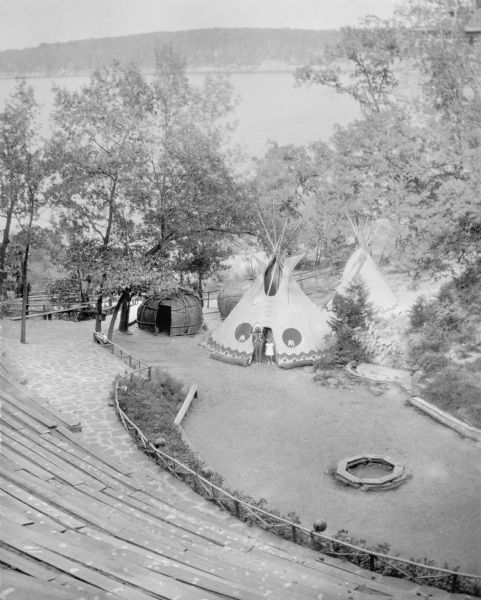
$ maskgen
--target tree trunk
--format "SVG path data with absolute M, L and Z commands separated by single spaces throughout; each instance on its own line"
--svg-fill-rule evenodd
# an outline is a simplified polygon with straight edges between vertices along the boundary
M 24 256 L 22 262 L 22 286 L 23 290 L 22 297 L 22 308 L 21 331 L 20 342 L 24 344 L 26 343 L 26 322 L 28 299 L 29 292 L 28 287 L 28 259 L 30 243 L 26 243 Z
M 101 326 L 103 314 L 102 307 L 103 309 L 103 295 L 105 283 L 107 275 L 103 273 L 96 303 L 96 317 L 95 332 L 100 333 L 102 329 L 102 324 Z
M 0 300 L 3 300 L 3 294 L 4 282 L 6 278 L 7 273 L 5 268 L 7 247 L 10 242 L 9 235 L 11 224 L 13 212 L 13 205 L 11 205 L 11 209 L 8 210 L 6 217 L 5 227 L 3 232 L 3 236 L 2 243 L 0 247 Z
M 88 298 L 86 299 L 83 288 L 82 283 L 82 278 L 80 270 L 77 270 L 78 281 L 80 293 L 80 297 L 81 303 L 88 301 Z
M 130 303 L 131 297 L 130 288 L 127 287 L 125 297 L 122 303 L 121 308 L 121 313 L 119 325 L 119 331 L 124 332 L 128 332 L 129 321 L 130 307 Z
M 203 288 L 202 284 L 203 284 L 202 272 L 200 271 L 198 271 L 198 292 L 201 300 L 201 304 L 203 307 Z
M 96 305 L 96 315 L 95 332 L 100 333 L 102 330 L 102 322 L 103 294 L 103 290 L 100 290 L 97 298 Z
M 119 328 L 120 331 L 128 331 L 128 318 L 130 303 L 130 288 L 124 288 L 116 305 L 113 312 L 107 336 L 109 340 L 112 340 L 113 333 L 118 314 L 120 309 L 122 308 L 121 322 Z M 127 322 L 127 329 L 121 329 L 122 323 L 122 318 L 125 318 L 125 309 L 127 312 L 126 320 Z M 127 305 L 127 309 L 123 308 Z

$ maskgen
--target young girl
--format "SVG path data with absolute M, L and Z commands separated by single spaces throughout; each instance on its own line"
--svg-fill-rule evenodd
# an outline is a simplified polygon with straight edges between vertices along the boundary
M 267 336 L 266 344 L 265 349 L 265 354 L 268 360 L 268 364 L 272 364 L 272 360 L 274 356 L 274 343 L 272 334 L 270 331 Z

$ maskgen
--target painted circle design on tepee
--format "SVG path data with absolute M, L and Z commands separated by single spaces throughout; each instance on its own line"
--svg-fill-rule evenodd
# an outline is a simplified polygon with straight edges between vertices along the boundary
M 250 337 L 251 331 L 252 328 L 250 323 L 244 322 L 237 326 L 236 330 L 235 331 L 235 338 L 240 342 L 245 342 Z
M 302 339 L 302 335 L 299 330 L 293 328 L 285 329 L 282 335 L 282 339 L 284 343 L 287 347 L 296 347 L 301 343 Z

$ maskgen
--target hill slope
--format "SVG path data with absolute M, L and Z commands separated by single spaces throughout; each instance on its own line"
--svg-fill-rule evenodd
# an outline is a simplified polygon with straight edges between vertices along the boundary
M 117 60 L 124 64 L 134 62 L 146 71 L 154 69 L 155 50 L 164 44 L 170 45 L 184 57 L 190 70 L 249 70 L 266 68 L 285 69 L 301 64 L 317 54 L 325 45 L 335 42 L 338 33 L 333 30 L 263 29 L 240 28 L 231 29 L 216 28 L 171 32 L 156 32 L 111 38 L 91 39 L 64 43 L 42 44 L 38 47 L 0 52 L 0 74 L 5 77 L 21 75 L 51 76 L 56 75 L 80 75 Z

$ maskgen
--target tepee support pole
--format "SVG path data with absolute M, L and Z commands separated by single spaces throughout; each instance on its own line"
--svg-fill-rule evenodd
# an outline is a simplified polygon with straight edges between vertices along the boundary
M 260 210 L 258 206 L 257 205 L 257 210 L 259 218 L 263 227 L 269 242 L 271 245 L 273 252 L 276 252 L 276 245 L 274 244 L 263 219 Z

